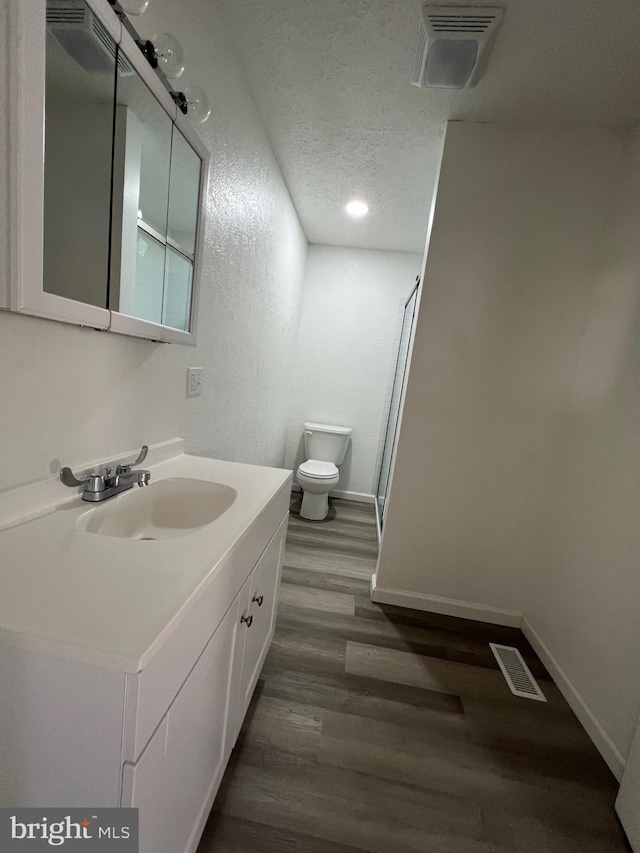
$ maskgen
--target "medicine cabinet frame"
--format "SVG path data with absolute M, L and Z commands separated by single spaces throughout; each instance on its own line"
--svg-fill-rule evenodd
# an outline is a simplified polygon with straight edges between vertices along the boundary
M 9 49 L 5 60 L 9 79 L 9 215 L 11 224 L 9 254 L 10 287 L 7 294 L 0 292 L 0 308 L 23 314 L 164 342 L 180 343 L 195 346 L 197 315 L 202 264 L 209 165 L 209 152 L 188 120 L 178 109 L 173 99 L 145 58 L 107 0 L 85 0 L 86 4 L 99 19 L 180 132 L 202 160 L 201 167 L 193 265 L 189 332 L 123 314 L 109 307 L 99 307 L 45 291 L 43 286 L 44 258 L 44 175 L 46 44 L 46 0 L 13 0 L 9 5 Z

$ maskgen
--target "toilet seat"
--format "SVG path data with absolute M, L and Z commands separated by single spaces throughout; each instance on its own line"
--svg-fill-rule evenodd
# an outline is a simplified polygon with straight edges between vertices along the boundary
M 310 459 L 300 464 L 298 471 L 302 474 L 309 478 L 320 480 L 335 478 L 339 473 L 337 466 L 333 463 Z

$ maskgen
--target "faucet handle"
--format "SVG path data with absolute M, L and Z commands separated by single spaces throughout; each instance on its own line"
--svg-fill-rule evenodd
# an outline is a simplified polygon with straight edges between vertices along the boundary
M 132 463 L 131 463 L 130 467 L 134 467 L 142 463 L 146 459 L 148 452 L 148 445 L 143 445 L 140 453 L 136 460 Z
M 60 472 L 60 479 L 65 486 L 74 487 L 85 486 L 85 492 L 100 492 L 105 490 L 105 480 L 104 475 L 97 475 L 93 474 L 81 479 L 76 478 L 72 471 L 69 467 L 63 467 Z
M 148 453 L 148 445 L 143 445 L 140 453 L 136 460 L 131 463 L 125 464 L 119 464 L 116 469 L 116 475 L 130 472 L 132 468 L 142 463 L 146 457 Z
M 60 472 L 60 478 L 64 485 L 71 487 L 75 487 L 86 486 L 86 491 L 91 492 L 104 491 L 105 487 L 105 481 L 113 479 L 113 469 L 110 467 L 106 467 L 103 474 L 99 475 L 90 475 L 81 479 L 76 478 L 72 471 L 69 467 L 63 467 Z M 132 468 L 143 462 L 148 453 L 148 445 L 143 445 L 140 453 L 137 459 L 133 463 L 122 465 L 117 465 L 115 472 L 115 478 L 122 474 L 130 472 Z
M 63 467 L 60 471 L 59 475 L 62 482 L 65 486 L 72 487 L 78 487 L 87 484 L 91 478 L 89 476 L 81 479 L 76 478 L 70 467 Z

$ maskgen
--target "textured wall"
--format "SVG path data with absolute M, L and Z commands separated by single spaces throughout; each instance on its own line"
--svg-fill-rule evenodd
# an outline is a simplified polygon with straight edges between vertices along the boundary
M 289 467 L 297 467 L 303 456 L 301 442 L 305 420 L 351 426 L 353 430 L 351 445 L 341 470 L 338 490 L 369 494 L 373 492 L 380 443 L 390 392 L 389 384 L 395 364 L 399 327 L 403 306 L 414 285 L 421 263 L 420 255 L 311 245 L 308 254 L 293 398 L 293 407 L 286 458 Z
M 179 36 L 185 49 L 187 68 L 180 80 L 181 87 L 197 84 L 207 90 L 213 113 L 201 132 L 212 154 L 210 193 L 212 199 L 207 231 L 207 253 L 200 307 L 206 319 L 206 327 L 200 331 L 197 353 L 187 354 L 183 363 L 197 364 L 206 368 L 203 397 L 188 400 L 183 432 L 190 452 L 215 457 L 282 466 L 291 401 L 290 396 L 301 303 L 302 285 L 307 243 L 236 59 L 230 54 L 229 37 L 217 3 L 207 4 L 194 0 L 178 4 L 170 0 L 157 0 L 137 22 L 145 38 L 166 30 Z
M 148 342 L 0 312 L 2 363 L 0 375 L 0 489 L 49 476 L 52 463 L 77 464 L 182 433 L 191 452 L 258 463 L 283 463 L 290 404 L 289 396 L 301 298 L 306 241 L 252 101 L 244 83 L 223 25 L 213 6 L 192 0 L 179 4 L 166 0 L 155 0 L 147 14 L 136 21 L 146 37 L 166 30 L 180 37 L 189 63 L 181 84 L 198 83 L 209 93 L 214 113 L 201 132 L 212 153 L 210 189 L 197 349 Z M 185 399 L 186 366 L 204 366 L 206 380 L 201 398 Z M 7 283 L 4 261 L 0 266 L 0 289 Z M 6 161 L 1 159 L 0 189 L 6 176 Z M 0 75 L 0 98 L 6 84 L 5 68 Z M 7 218 L 3 214 L 1 239 L 5 239 Z M 0 130 L 0 155 L 4 126 Z

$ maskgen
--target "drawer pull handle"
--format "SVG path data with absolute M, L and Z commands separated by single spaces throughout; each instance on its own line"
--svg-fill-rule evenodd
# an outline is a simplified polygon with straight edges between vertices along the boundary
M 246 623 L 247 628 L 250 628 L 252 624 L 253 620 L 253 615 L 251 614 L 247 617 L 243 615 L 241 618 L 241 623 Z
M 261 595 L 253 597 L 252 602 L 256 602 L 258 605 L 258 607 L 261 607 L 263 603 L 264 598 L 262 594 Z

